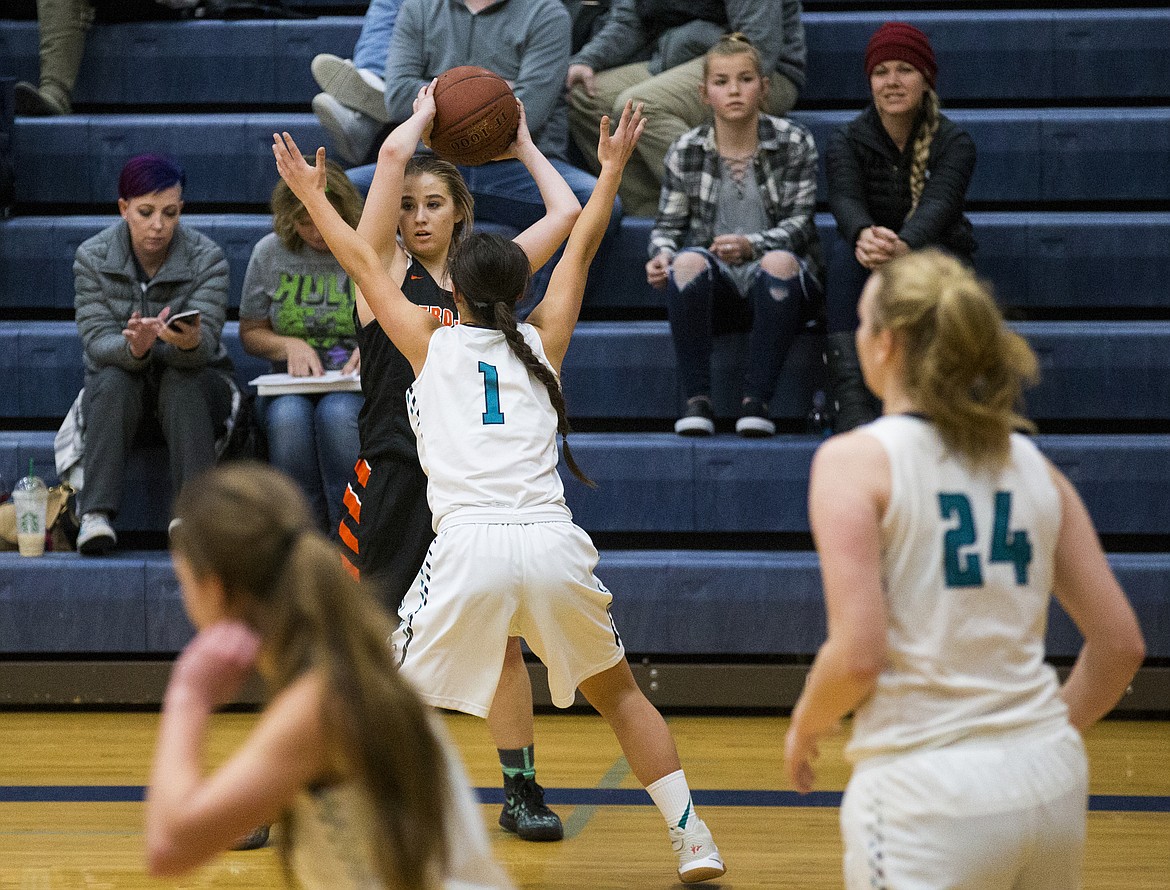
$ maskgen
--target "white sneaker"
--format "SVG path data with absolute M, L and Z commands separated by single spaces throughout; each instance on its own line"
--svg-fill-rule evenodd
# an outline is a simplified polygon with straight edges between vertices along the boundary
M 106 513 L 94 511 L 85 513 L 82 517 L 78 536 L 76 544 L 79 551 L 85 555 L 103 555 L 108 553 L 116 546 L 117 538 Z
M 312 109 L 330 136 L 337 154 L 346 164 L 357 165 L 363 164 L 381 128 L 378 122 L 359 112 L 343 106 L 337 99 L 326 93 L 318 93 L 312 101 Z
M 718 878 L 725 873 L 726 869 L 709 830 L 703 821 L 693 815 L 684 828 L 668 829 L 673 851 L 679 856 L 678 876 L 683 883 L 694 883 Z
M 349 109 L 358 111 L 383 124 L 390 123 L 385 103 L 385 81 L 371 70 L 356 68 L 351 60 L 341 58 L 335 55 L 324 53 L 314 57 L 311 63 L 311 71 L 320 88 Z

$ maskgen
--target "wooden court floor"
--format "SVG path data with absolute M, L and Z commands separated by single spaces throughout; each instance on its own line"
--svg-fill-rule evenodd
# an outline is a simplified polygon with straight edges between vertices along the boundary
M 252 888 L 284 886 L 280 870 L 272 850 L 229 854 L 180 881 L 154 881 L 142 873 L 141 798 L 158 716 L 139 713 L 0 713 L 0 890 L 46 890 L 50 888 Z M 719 887 L 736 890 L 840 888 L 836 795 L 797 800 L 782 777 L 780 753 L 787 720 L 779 717 L 689 716 L 669 718 L 700 812 L 712 828 L 730 869 Z M 537 774 L 566 825 L 567 839 L 559 844 L 527 844 L 494 828 L 499 804 L 482 806 L 498 855 L 521 888 L 678 888 L 662 821 L 634 781 L 611 734 L 597 716 L 573 713 L 537 716 Z M 1087 738 L 1092 764 L 1092 796 L 1085 880 L 1087 890 L 1170 890 L 1170 722 L 1112 721 L 1095 728 Z M 497 796 L 499 774 L 494 751 L 481 721 L 460 715 L 446 718 L 476 786 Z M 221 758 L 252 725 L 252 715 L 230 714 L 217 717 L 211 758 Z M 820 785 L 829 792 L 841 792 L 848 776 L 839 737 L 823 752 Z

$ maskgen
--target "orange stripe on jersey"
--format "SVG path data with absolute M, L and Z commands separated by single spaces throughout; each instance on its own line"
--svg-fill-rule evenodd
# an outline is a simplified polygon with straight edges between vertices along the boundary
M 357 474 L 358 480 L 363 487 L 367 485 L 371 470 L 371 468 L 367 461 L 363 459 L 359 459 L 355 465 L 355 473 Z
M 353 490 L 351 486 L 347 485 L 343 498 L 343 503 L 346 507 L 350 515 L 356 522 L 360 523 L 361 503 L 360 499 Z
M 338 533 L 343 542 L 353 553 L 357 554 L 360 552 L 358 540 L 351 530 L 342 521 L 339 525 Z
M 355 580 L 360 581 L 360 571 L 344 554 L 340 554 L 340 557 L 343 567 Z

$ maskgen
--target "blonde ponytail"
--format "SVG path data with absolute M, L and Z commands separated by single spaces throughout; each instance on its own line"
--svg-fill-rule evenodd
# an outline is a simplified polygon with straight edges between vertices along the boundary
M 900 335 L 905 349 L 905 389 L 935 426 L 946 445 L 964 456 L 974 465 L 998 468 L 1009 458 L 1011 431 L 1018 429 L 1034 431 L 1034 426 L 1019 413 L 1024 388 L 1037 380 L 1038 362 L 1027 341 L 1006 327 L 988 286 L 957 260 L 941 251 L 930 249 L 911 253 L 881 267 L 874 307 L 875 325 Z

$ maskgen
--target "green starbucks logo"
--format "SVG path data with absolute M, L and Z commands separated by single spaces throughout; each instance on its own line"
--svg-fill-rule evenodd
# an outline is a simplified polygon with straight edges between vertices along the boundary
M 27 512 L 20 515 L 19 520 L 19 528 L 21 533 L 30 534 L 34 534 L 40 531 L 40 523 L 36 514 L 32 512 Z

